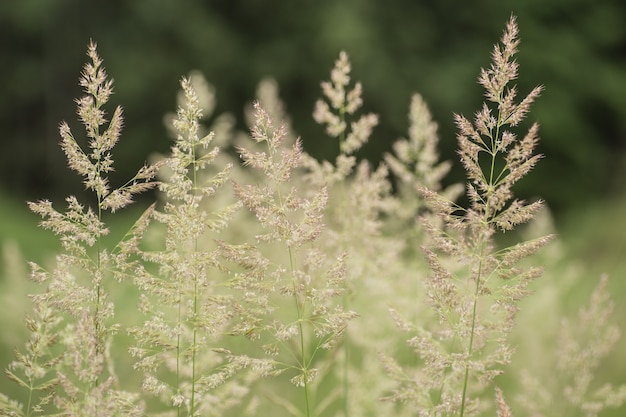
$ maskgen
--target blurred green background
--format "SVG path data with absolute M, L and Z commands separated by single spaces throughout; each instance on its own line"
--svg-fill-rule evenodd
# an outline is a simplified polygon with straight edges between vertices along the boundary
M 453 112 L 470 116 L 481 107 L 482 89 L 475 83 L 480 69 L 489 65 L 492 45 L 497 42 L 511 13 L 517 16 L 521 33 L 519 90 L 523 94 L 542 83 L 546 89 L 529 116 L 541 124 L 541 151 L 547 158 L 516 188 L 519 196 L 545 199 L 555 216 L 559 233 L 567 246 L 567 256 L 591 278 L 572 294 L 571 308 L 582 302 L 602 272 L 609 272 L 616 300 L 618 320 L 626 314 L 626 307 L 618 302 L 626 290 L 624 258 L 626 254 L 626 67 L 626 3 L 622 0 L 439 0 L 216 0 L 212 1 L 136 0 L 5 0 L 0 2 L 1 81 L 0 108 L 0 243 L 15 240 L 26 258 L 41 262 L 57 247 L 52 235 L 36 228 L 37 217 L 27 212 L 24 200 L 46 198 L 60 201 L 65 195 L 82 192 L 80 180 L 68 169 L 59 144 L 58 124 L 65 119 L 78 135 L 74 99 L 81 95 L 78 79 L 90 39 L 96 41 L 108 73 L 116 82 L 110 110 L 117 104 L 124 106 L 125 122 L 122 139 L 114 154 L 119 178 L 128 178 L 152 152 L 167 152 L 171 143 L 162 124 L 163 114 L 173 110 L 180 77 L 195 69 L 202 71 L 217 91 L 217 112 L 231 112 L 237 119 L 243 130 L 243 106 L 253 98 L 258 81 L 269 75 L 277 80 L 294 127 L 308 151 L 319 158 L 333 158 L 337 146 L 311 118 L 313 106 L 340 50 L 347 51 L 353 64 L 353 77 L 364 85 L 364 111 L 379 113 L 382 121 L 360 156 L 376 162 L 398 137 L 406 135 L 409 100 L 414 92 L 422 93 L 439 125 L 442 159 L 457 160 Z M 626 365 L 604 368 L 608 379 L 620 383 Z M 464 175 L 457 162 L 447 182 L 458 182 Z M 9 348 L 0 346 L 0 369 L 10 360 Z M 612 361 L 625 364 L 623 340 Z
M 121 177 L 125 177 L 153 151 L 166 151 L 170 145 L 161 121 L 164 113 L 173 109 L 179 78 L 193 69 L 201 70 L 217 89 L 218 111 L 230 111 L 241 121 L 242 106 L 254 96 L 255 86 L 265 75 L 277 78 L 294 126 L 310 153 L 329 159 L 337 147 L 310 118 L 315 99 L 320 96 L 319 82 L 326 78 L 340 50 L 347 50 L 352 61 L 354 77 L 364 82 L 365 110 L 381 114 L 381 124 L 363 155 L 376 161 L 406 129 L 408 105 L 412 92 L 422 93 L 440 126 L 442 155 L 452 160 L 456 146 L 453 111 L 470 116 L 479 108 L 483 93 L 475 81 L 481 67 L 489 66 L 491 47 L 499 38 L 511 13 L 518 16 L 522 42 L 518 58 L 521 65 L 520 90 L 523 94 L 539 83 L 547 88 L 530 116 L 541 123 L 542 151 L 547 156 L 535 173 L 520 185 L 520 194 L 545 198 L 554 210 L 566 209 L 594 199 L 618 194 L 626 185 L 626 3 L 621 0 L 482 0 L 478 1 L 354 0 L 262 0 L 220 1 L 112 0 L 104 2 L 77 0 L 22 0 L 0 2 L 0 37 L 2 41 L 0 119 L 3 130 L 0 169 L 0 188 L 19 199 L 61 196 L 81 187 L 66 168 L 58 143 L 57 126 L 62 119 L 75 124 L 73 99 L 81 94 L 77 81 L 89 39 L 95 40 L 117 92 L 112 101 L 125 107 L 126 123 L 124 138 L 115 155 Z M 457 181 L 463 175 L 458 166 L 449 181 Z

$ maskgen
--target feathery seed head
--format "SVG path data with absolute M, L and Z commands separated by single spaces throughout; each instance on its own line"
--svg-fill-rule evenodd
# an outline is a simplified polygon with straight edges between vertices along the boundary
M 354 114 L 362 105 L 362 85 L 357 82 L 351 90 L 346 93 L 350 80 L 351 66 L 346 53 L 342 51 L 331 72 L 331 82 L 326 81 L 321 83 L 322 92 L 326 100 L 320 99 L 315 103 L 313 118 L 317 123 L 325 125 L 328 136 L 340 138 L 340 149 L 343 154 L 349 155 L 360 149 L 369 138 L 373 129 L 378 123 L 378 116 L 373 114 L 362 115 L 357 121 L 351 123 L 349 133 L 345 116 Z

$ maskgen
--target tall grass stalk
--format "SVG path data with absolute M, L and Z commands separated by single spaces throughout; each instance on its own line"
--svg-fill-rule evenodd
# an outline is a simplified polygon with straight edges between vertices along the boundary
M 227 166 L 213 175 L 205 172 L 219 154 L 219 148 L 208 149 L 214 137 L 212 131 L 202 136 L 199 121 L 202 115 L 198 97 L 188 78 L 181 81 L 184 98 L 178 109 L 177 116 L 173 124 L 177 136 L 170 156 L 162 161 L 167 170 L 159 187 L 166 200 L 162 210 L 153 210 L 149 215 L 158 223 L 154 226 L 165 234 L 164 247 L 143 249 L 138 251 L 148 267 L 156 266 L 149 269 L 140 264 L 134 272 L 136 284 L 142 293 L 140 308 L 148 316 L 142 326 L 130 329 L 136 341 L 130 352 L 138 359 L 134 367 L 145 372 L 143 390 L 158 397 L 166 404 L 176 410 L 177 415 L 193 416 L 209 412 L 209 390 L 224 385 L 228 378 L 221 375 L 220 366 L 213 368 L 208 364 L 199 365 L 198 354 L 209 348 L 219 348 L 218 340 L 230 317 L 223 305 L 229 298 L 218 291 L 221 283 L 211 275 L 218 275 L 217 250 L 202 243 L 211 234 L 218 235 L 238 208 L 236 203 L 211 211 L 205 210 L 206 200 L 214 195 L 227 180 L 231 167 Z M 173 385 L 169 383 L 168 371 L 173 372 Z M 148 235 L 142 239 L 149 246 Z
M 328 171 L 312 159 L 308 159 L 307 164 L 313 184 L 323 184 L 329 188 L 330 197 L 334 199 L 336 205 L 328 210 L 327 221 L 334 235 L 338 237 L 337 241 L 327 240 L 326 245 L 329 249 L 348 253 L 353 262 L 359 262 L 362 254 L 358 253 L 359 248 L 354 247 L 350 237 L 359 221 L 367 221 L 368 216 L 375 217 L 379 214 L 367 211 L 377 203 L 376 198 L 361 207 L 353 207 L 350 200 L 360 198 L 356 195 L 358 187 L 352 180 L 357 159 L 352 155 L 368 141 L 373 129 L 378 123 L 378 116 L 370 113 L 356 118 L 356 114 L 362 107 L 362 86 L 360 82 L 351 83 L 351 65 L 347 53 L 341 51 L 330 74 L 330 80 L 321 83 L 323 98 L 316 101 L 313 117 L 316 122 L 324 126 L 329 137 L 337 140 L 339 154 L 335 162 Z M 342 345 L 343 355 L 341 380 L 342 384 L 342 407 L 344 416 L 351 416 L 350 407 L 350 356 L 351 344 L 349 331 L 343 338 Z M 345 283 L 346 286 L 342 303 L 345 310 L 351 310 L 352 288 L 361 277 L 350 274 Z M 355 121 L 348 124 L 349 117 L 355 117 Z M 344 216 L 349 212 L 353 216 Z M 362 229 L 357 233 L 363 233 Z
M 18 355 L 18 360 L 11 365 L 12 370 L 21 370 L 28 378 L 29 397 L 25 415 L 40 414 L 50 404 L 64 416 L 101 416 L 125 413 L 130 416 L 141 412 L 142 406 L 136 396 L 120 390 L 115 370 L 115 361 L 110 357 L 109 348 L 112 338 L 119 331 L 119 325 L 110 323 L 114 316 L 114 306 L 105 287 L 111 277 L 122 278 L 122 240 L 110 250 L 103 245 L 102 238 L 110 232 L 103 221 L 103 212 L 108 211 L 115 212 L 131 203 L 133 195 L 152 188 L 157 167 L 145 166 L 131 179 L 120 188 L 111 188 L 108 177 L 113 168 L 111 151 L 118 142 L 123 124 L 121 107 L 117 107 L 109 122 L 104 107 L 112 93 L 112 81 L 108 80 L 95 44 L 91 43 L 87 52 L 91 62 L 85 65 L 80 81 L 86 95 L 77 100 L 79 118 L 85 128 L 89 151 L 85 151 L 73 135 L 67 123 L 60 125 L 61 146 L 67 158 L 70 168 L 82 176 L 85 187 L 95 193 L 96 212 L 82 205 L 74 195 L 66 199 L 68 206 L 66 212 L 58 212 L 48 200 L 29 203 L 29 208 L 43 218 L 42 227 L 53 230 L 60 238 L 63 251 L 57 258 L 54 270 L 50 271 L 32 263 L 32 278 L 38 282 L 47 282 L 48 288 L 45 293 L 33 296 L 36 318 L 27 320 L 27 325 L 32 334 L 25 355 Z M 34 405 L 32 395 L 34 390 L 40 390 L 46 394 Z M 8 374 L 22 385 L 24 381 L 10 370 Z M 34 384 L 34 378 L 43 378 L 42 383 Z M 100 128 L 108 122 L 106 129 Z
M 465 357 L 471 360 L 474 356 L 475 341 L 478 336 L 477 326 L 483 326 L 479 317 L 479 303 L 491 302 L 485 296 L 497 290 L 502 296 L 495 296 L 495 303 L 509 305 L 504 317 L 502 338 L 506 337 L 515 317 L 516 303 L 525 293 L 528 280 L 538 276 L 538 270 L 527 273 L 512 267 L 514 263 L 527 256 L 549 241 L 549 237 L 499 252 L 492 252 L 492 237 L 497 230 L 506 231 L 533 218 L 542 203 L 538 202 L 527 204 L 518 200 L 512 201 L 512 186 L 535 166 L 541 155 L 532 155 L 537 141 L 537 124 L 533 125 L 526 136 L 518 142 L 514 133 L 506 130 L 506 126 L 515 127 L 526 115 L 532 102 L 539 96 L 542 88 L 537 87 L 519 103 L 515 102 L 517 88 L 509 86 L 509 82 L 517 78 L 518 65 L 513 59 L 519 43 L 516 22 L 512 17 L 502 38 L 502 45 L 496 45 L 492 54 L 493 62 L 490 69 L 481 71 L 479 82 L 485 89 L 487 98 L 496 108 L 497 117 L 493 118 L 491 109 L 486 103 L 476 116 L 474 127 L 462 116 L 457 115 L 456 120 L 459 130 L 459 155 L 469 177 L 468 194 L 471 205 L 463 218 L 448 217 L 453 213 L 440 211 L 451 228 L 457 226 L 454 222 L 462 221 L 468 224 L 471 238 L 470 246 L 475 252 L 476 266 L 471 268 L 469 279 L 475 281 L 473 295 L 471 299 L 471 321 Z M 465 416 L 471 367 L 469 360 L 465 365 L 459 415 Z M 507 280 L 519 280 L 514 292 L 508 294 L 497 284 L 489 284 L 498 276 Z M 489 155 L 489 162 L 485 172 L 479 160 L 482 153 Z M 504 363 L 510 359 L 506 355 L 494 360 Z M 503 296 L 512 297 L 507 300 Z

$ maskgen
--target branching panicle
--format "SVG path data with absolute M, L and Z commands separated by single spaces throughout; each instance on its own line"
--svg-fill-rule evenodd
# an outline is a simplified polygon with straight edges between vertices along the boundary
M 527 366 L 522 372 L 521 383 L 521 392 L 516 396 L 520 405 L 528 414 L 545 416 L 554 415 L 583 415 L 591 417 L 598 417 L 603 409 L 620 407 L 626 403 L 626 385 L 601 384 L 595 380 L 596 373 L 602 361 L 606 359 L 620 337 L 620 330 L 613 317 L 614 304 L 610 298 L 608 287 L 608 277 L 603 275 L 590 296 L 588 304 L 580 309 L 576 317 L 561 319 L 559 339 L 554 342 L 558 347 L 547 369 L 536 370 L 537 376 L 531 375 Z
M 422 331 L 408 342 L 424 363 L 424 369 L 417 369 L 416 381 L 433 381 L 422 387 L 423 382 L 409 385 L 419 392 L 413 398 L 420 410 L 463 416 L 474 415 L 480 406 L 478 399 L 482 390 L 510 360 L 511 352 L 506 341 L 515 320 L 518 302 L 528 293 L 527 284 L 538 275 L 538 268 L 525 269 L 516 265 L 523 259 L 531 255 L 551 239 L 546 237 L 497 251 L 492 239 L 497 231 L 506 231 L 531 220 L 542 205 L 541 201 L 528 204 L 513 197 L 512 186 L 531 170 L 542 156 L 533 154 L 537 141 L 537 125 L 520 141 L 507 127 L 515 127 L 528 112 L 529 106 L 542 90 L 538 87 L 519 103 L 515 102 L 517 90 L 508 84 L 518 76 L 518 64 L 513 60 L 519 44 L 516 22 L 512 17 L 502 38 L 502 44 L 495 46 L 490 69 L 481 71 L 479 82 L 485 89 L 488 101 L 476 115 L 473 123 L 461 115 L 454 115 L 458 130 L 459 156 L 468 178 L 467 191 L 470 207 L 463 208 L 421 184 L 417 188 L 443 222 L 440 227 L 431 219 L 424 218 L 424 225 L 431 238 L 431 246 L 439 250 L 424 248 L 432 273 L 425 283 L 429 300 L 439 321 L 431 331 Z M 498 400 L 499 415 L 511 415 L 500 396 Z M 439 392 L 434 404 L 430 392 Z M 407 394 L 396 394 L 398 400 Z
M 139 415 L 143 407 L 137 396 L 120 390 L 114 366 L 108 347 L 119 326 L 111 323 L 114 317 L 114 305 L 108 298 L 108 281 L 111 276 L 121 276 L 118 269 L 125 269 L 122 261 L 129 258 L 121 253 L 122 243 L 110 250 L 103 246 L 102 237 L 110 233 L 102 218 L 103 211 L 109 210 L 113 212 L 129 204 L 134 194 L 150 189 L 156 184 L 152 180 L 158 167 L 144 167 L 126 184 L 113 190 L 106 175 L 114 169 L 111 151 L 118 142 L 123 124 L 121 107 L 116 108 L 107 128 L 101 131 L 107 121 L 104 109 L 112 93 L 112 81 L 108 79 L 93 42 L 87 52 L 91 62 L 85 65 L 80 81 L 86 95 L 77 100 L 78 115 L 85 128 L 90 153 L 84 152 L 66 123 L 60 126 L 61 146 L 67 157 L 69 167 L 81 175 L 87 188 L 95 193 L 97 208 L 86 207 L 74 196 L 68 197 L 66 212 L 58 212 L 48 200 L 29 203 L 30 209 L 42 217 L 41 226 L 52 231 L 59 236 L 64 252 L 58 256 L 55 268 L 49 271 L 33 263 L 33 279 L 39 282 L 48 281 L 48 291 L 33 297 L 37 318 L 26 321 L 32 336 L 25 355 L 20 354 L 12 369 L 26 374 L 25 380 L 12 373 L 16 381 L 29 381 L 24 385 L 31 391 L 25 412 L 27 416 L 53 408 L 63 415 L 72 416 Z M 51 350 L 54 342 L 63 352 L 40 363 L 47 356 L 39 349 L 43 346 Z M 49 390 L 37 406 L 33 396 L 36 390 Z M 29 371 L 35 364 L 39 367 L 35 373 Z M 56 337 L 49 337 L 53 330 Z
M 328 200 L 327 187 L 309 190 L 294 181 L 294 171 L 301 166 L 303 152 L 298 138 L 291 147 L 284 141 L 288 134 L 283 124 L 278 126 L 267 111 L 256 101 L 251 132 L 252 140 L 257 145 L 255 150 L 241 146 L 238 150 L 244 164 L 258 169 L 264 182 L 247 185 L 234 184 L 235 195 L 255 217 L 264 232 L 256 236 L 256 246 L 221 243 L 223 257 L 236 268 L 242 268 L 230 284 L 241 293 L 235 307 L 240 320 L 234 328 L 236 334 L 244 335 L 257 344 L 271 361 L 273 373 L 290 372 L 290 382 L 303 390 L 304 398 L 303 414 L 309 416 L 313 411 L 311 401 L 315 377 L 320 372 L 316 366 L 322 349 L 332 350 L 346 329 L 347 323 L 356 315 L 345 310 L 334 300 L 344 295 L 345 259 L 342 255 L 335 260 L 319 249 L 321 236 L 324 232 L 323 214 Z M 283 311 L 289 299 L 294 309 Z
M 163 210 L 154 210 L 150 216 L 164 227 L 165 247 L 161 250 L 144 250 L 139 253 L 145 262 L 157 266 L 156 273 L 142 266 L 134 273 L 136 284 L 141 291 L 141 310 L 147 316 L 142 326 L 130 328 L 136 342 L 130 351 L 136 359 L 135 367 L 144 372 L 144 391 L 159 398 L 167 407 L 189 416 L 217 412 L 226 408 L 212 408 L 212 397 L 217 389 L 224 395 L 230 390 L 229 379 L 241 368 L 225 362 L 221 356 L 211 352 L 230 322 L 232 311 L 225 307 L 230 303 L 228 295 L 219 293 L 219 270 L 217 249 L 206 248 L 205 239 L 213 233 L 218 233 L 226 227 L 239 206 L 235 204 L 211 211 L 205 209 L 207 202 L 227 181 L 231 167 L 227 166 L 212 176 L 208 175 L 207 170 L 219 154 L 219 148 L 208 149 L 214 137 L 213 133 L 200 137 L 202 112 L 199 99 L 190 79 L 183 77 L 181 84 L 184 100 L 179 107 L 173 125 L 176 135 L 170 158 L 165 159 L 164 165 L 171 171 L 159 186 L 166 200 Z
M 410 106 L 408 139 L 401 139 L 395 142 L 393 146 L 394 154 L 385 154 L 385 160 L 396 177 L 411 188 L 410 192 L 414 193 L 414 187 L 419 184 L 433 190 L 438 191 L 442 178 L 447 174 L 451 167 L 450 162 L 439 162 L 437 147 L 439 140 L 437 136 L 437 125 L 432 119 L 431 113 L 422 97 L 418 94 L 413 94 Z
M 346 115 L 353 115 L 362 105 L 362 86 L 357 82 L 351 90 L 347 90 L 350 83 L 350 76 L 351 66 L 346 53 L 342 51 L 331 73 L 331 82 L 326 81 L 321 83 L 323 93 L 327 101 L 321 99 L 316 102 L 313 117 L 317 123 L 326 125 L 326 130 L 329 136 L 339 138 L 340 151 L 346 155 L 352 154 L 362 147 L 367 141 L 373 129 L 378 123 L 378 116 L 370 113 L 362 116 L 348 127 L 346 120 Z

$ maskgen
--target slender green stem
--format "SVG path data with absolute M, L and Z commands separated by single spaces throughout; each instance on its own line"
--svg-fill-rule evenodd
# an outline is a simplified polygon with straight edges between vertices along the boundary
M 196 370 L 196 357 L 197 329 L 194 324 L 193 334 L 192 357 L 192 386 L 191 395 L 190 416 L 193 417 L 195 413 L 195 392 Z M 197 313 L 198 300 L 197 285 L 197 280 L 194 284 L 194 301 L 193 305 L 194 313 L 194 319 Z
M 98 273 L 98 279 L 95 290 L 96 294 L 96 301 L 94 311 L 93 321 L 96 347 L 95 360 L 97 361 L 102 360 L 103 362 L 106 358 L 100 356 L 104 356 L 104 342 L 101 338 L 100 310 L 102 286 L 102 281 L 103 277 L 100 275 L 102 270 L 101 261 L 101 231 L 98 230 L 96 242 L 96 269 Z M 99 189 L 95 190 L 97 195 L 98 223 L 100 225 L 102 218 L 102 207 L 105 197 Z M 102 173 L 101 170 L 100 159 L 96 163 L 97 176 L 100 177 Z M 94 383 L 96 388 L 99 387 L 100 377 L 102 375 L 97 375 Z M 96 405 L 96 415 L 99 415 L 98 405 Z M 96 137 L 100 136 L 98 129 L 96 132 Z
M 97 339 L 96 350 L 96 355 L 101 354 L 100 350 L 101 346 L 100 342 L 100 333 L 99 310 L 101 299 L 101 277 L 96 286 L 96 303 L 95 308 L 94 321 L 95 331 Z M 101 269 L 101 237 L 99 232 L 96 243 L 96 266 L 98 271 L 102 270 Z M 100 222 L 102 217 L 101 200 L 101 196 L 98 196 L 98 221 Z M 96 381 L 96 386 L 98 385 L 98 381 Z
M 487 194 L 485 197 L 485 206 L 484 221 L 485 227 L 488 227 L 489 222 L 492 215 L 490 208 L 490 202 L 493 191 L 494 183 L 494 176 L 496 169 L 496 157 L 498 152 L 497 145 L 497 140 L 500 134 L 501 118 L 499 113 L 495 134 L 491 136 L 491 147 L 488 152 L 491 157 L 491 161 L 489 171 L 489 178 Z M 480 244 L 480 253 L 474 296 L 472 311 L 472 318 L 469 345 L 467 351 L 467 360 L 470 361 L 473 351 L 473 347 L 477 317 L 478 300 L 481 287 L 481 279 L 483 267 L 483 259 L 486 241 L 482 238 Z M 466 364 L 464 377 L 463 388 L 460 412 L 460 417 L 464 416 L 466 402 L 469 377 L 469 364 Z
M 294 276 L 295 269 L 293 255 L 291 247 L 288 247 L 288 251 L 290 264 L 290 268 L 294 293 L 294 299 L 296 307 L 298 328 L 299 333 L 300 351 L 301 356 L 299 359 L 301 367 L 301 371 L 303 372 L 303 379 L 306 417 L 310 417 L 310 403 L 308 383 L 308 365 L 309 365 L 306 353 L 306 348 L 304 335 L 303 318 L 303 308 L 300 304 L 298 297 L 297 283 L 296 282 Z M 282 208 L 282 203 L 280 193 L 278 193 L 280 203 Z
M 309 377 L 308 360 L 306 353 L 306 348 L 304 335 L 303 318 L 303 309 L 300 305 L 300 302 L 298 298 L 297 285 L 294 276 L 294 262 L 291 248 L 288 248 L 290 262 L 290 266 L 292 274 L 292 281 L 294 289 L 294 295 L 298 319 L 298 326 L 300 343 L 301 359 L 300 358 L 303 375 L 303 379 L 306 417 L 310 417 L 311 414 L 310 409 L 310 403 L 308 381 Z
M 349 372 L 350 350 L 350 343 L 347 331 L 343 337 L 343 343 L 342 345 L 344 353 L 344 359 L 342 377 L 342 385 L 343 395 L 342 404 L 344 416 L 347 417 L 350 415 L 349 410 Z M 345 284 L 343 300 L 343 307 L 345 311 L 349 310 L 349 291 L 347 280 Z M 341 133 L 339 139 L 339 149 L 340 153 L 344 153 L 342 149 L 347 136 L 346 133 L 347 126 Z M 345 125 L 346 119 L 346 109 L 343 105 L 339 111 L 340 122 Z M 345 187 L 345 180 L 340 184 Z M 340 194 L 345 196 L 345 191 Z
M 478 274 L 476 278 L 476 282 L 472 314 L 472 322 L 471 327 L 470 338 L 467 353 L 467 358 L 468 362 L 471 357 L 473 350 L 473 346 L 477 314 L 478 296 L 480 288 L 480 279 L 482 271 L 482 247 L 481 249 L 481 259 L 479 262 Z M 461 407 L 460 412 L 460 417 L 464 417 L 465 405 L 467 396 L 467 392 L 469 376 L 469 364 L 466 364 L 465 369 L 462 397 Z
M 349 387 L 349 372 L 350 350 L 350 341 L 346 331 L 344 335 L 343 344 L 344 355 L 343 374 L 342 389 L 343 387 L 343 403 L 344 417 L 349 417 L 349 403 L 348 399 Z M 349 301 L 348 298 L 348 292 L 346 287 L 346 291 L 344 294 L 344 309 L 348 310 Z
M 27 406 L 26 411 L 26 417 L 30 417 L 32 415 L 31 411 L 33 396 L 34 387 L 33 386 L 32 377 L 29 377 L 29 389 Z
M 196 370 L 196 352 L 197 334 L 196 319 L 198 308 L 198 277 L 194 273 L 193 312 L 193 336 L 191 349 L 192 359 L 191 357 L 192 365 L 191 392 L 190 417 L 194 417 L 195 413 L 195 392 Z M 197 167 L 196 150 L 195 135 L 191 147 L 192 159 L 191 157 L 192 165 L 192 173 L 193 191 L 195 196 L 197 189 Z M 198 239 L 197 236 L 194 240 L 194 251 L 198 252 Z
M 179 290 L 178 299 L 178 308 L 177 333 L 176 356 L 176 387 L 179 394 L 180 392 L 180 371 L 181 349 L 181 335 L 182 323 L 181 325 L 182 317 L 182 289 L 181 287 L 182 283 L 179 277 L 178 284 L 178 292 Z M 177 406 L 177 416 L 180 417 L 181 408 Z
M 301 356 L 300 360 L 301 370 L 303 373 L 303 379 L 306 417 L 311 417 L 310 404 L 310 399 L 308 382 L 309 376 L 309 361 L 306 354 L 306 347 L 305 342 L 303 321 L 304 317 L 304 307 L 300 305 L 300 301 L 298 297 L 298 292 L 297 283 L 295 279 L 295 263 L 292 249 L 288 244 L 287 246 L 289 257 L 291 277 L 294 294 L 294 299 L 296 307 L 298 328 L 299 334 L 300 352 Z M 282 195 L 280 190 L 279 183 L 275 184 L 278 201 L 282 214 L 284 215 L 284 207 Z M 275 150 L 271 143 L 267 140 L 268 151 L 271 157 L 275 155 Z
M 99 319 L 100 311 L 102 284 L 102 276 L 99 276 L 96 286 L 96 300 L 94 316 L 93 318 L 94 322 L 94 328 L 96 340 L 96 360 L 100 360 L 99 356 L 104 355 L 103 348 L 104 343 L 101 339 L 100 317 Z M 101 263 L 101 234 L 99 229 L 96 241 L 96 270 L 100 273 L 102 268 Z M 102 220 L 102 206 L 105 196 L 102 195 L 100 190 L 97 190 L 98 222 L 100 224 Z M 97 176 L 101 177 L 100 161 L 97 161 L 96 166 L 97 172 Z M 97 377 L 94 385 L 98 388 L 100 376 Z M 99 132 L 97 132 L 97 137 L 99 136 Z

